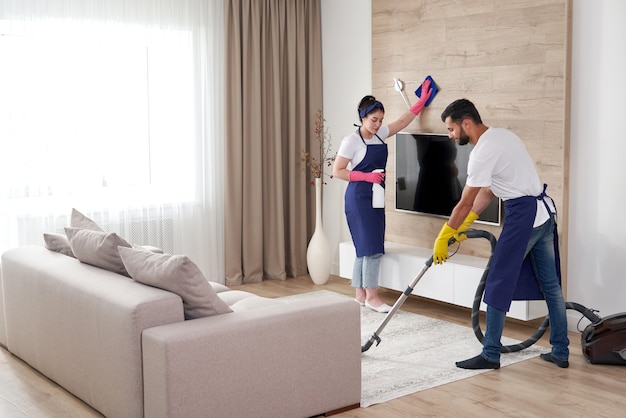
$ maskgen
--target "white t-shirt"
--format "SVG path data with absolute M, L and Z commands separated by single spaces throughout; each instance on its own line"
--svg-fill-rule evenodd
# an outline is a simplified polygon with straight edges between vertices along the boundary
M 389 127 L 383 124 L 377 133 L 378 137 L 374 134 L 371 139 L 362 139 L 366 142 L 364 144 L 357 130 L 353 132 L 351 135 L 344 137 L 340 145 L 337 155 L 350 160 L 349 168 L 351 169 L 359 164 L 365 156 L 367 149 L 367 145 L 383 145 L 379 138 L 384 141 L 389 136 Z
M 472 187 L 488 187 L 498 197 L 505 200 L 526 196 L 539 196 L 543 190 L 543 185 L 538 176 L 534 163 L 521 140 L 515 133 L 503 128 L 494 128 L 490 127 L 480 137 L 478 142 L 470 153 L 468 165 L 468 175 L 466 184 Z M 542 225 L 550 217 L 543 201 L 537 199 L 537 211 L 534 226 Z M 555 211 L 550 199 L 546 199 L 553 213 Z

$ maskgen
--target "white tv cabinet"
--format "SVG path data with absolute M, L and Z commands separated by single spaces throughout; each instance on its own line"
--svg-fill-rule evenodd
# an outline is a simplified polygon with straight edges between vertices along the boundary
M 412 294 L 465 307 L 472 308 L 475 293 L 486 266 L 488 259 L 460 254 L 456 254 L 443 265 L 434 265 L 427 271 L 413 290 Z M 405 291 L 410 284 L 423 268 L 425 263 L 432 256 L 432 250 L 398 243 L 386 242 L 379 275 L 379 286 L 399 291 Z M 547 313 L 546 301 L 513 301 L 507 316 L 525 321 L 544 317 Z M 340 277 L 351 279 L 354 260 L 356 256 L 353 242 L 342 242 L 339 249 L 340 255 Z M 481 311 L 486 309 L 485 303 L 481 303 Z

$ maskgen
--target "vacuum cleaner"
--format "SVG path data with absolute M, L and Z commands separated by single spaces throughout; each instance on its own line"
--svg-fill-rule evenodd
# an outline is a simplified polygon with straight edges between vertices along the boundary
M 626 365 L 626 312 L 612 315 L 602 318 L 596 314 L 596 311 L 574 302 L 566 302 L 566 308 L 577 311 L 590 321 L 581 334 L 581 343 L 583 354 L 591 364 L 603 364 Z M 484 335 L 480 327 L 479 312 L 493 253 L 497 242 L 495 236 L 487 231 L 470 229 L 464 233 L 467 238 L 485 238 L 490 242 L 491 253 L 475 294 L 472 307 L 471 318 L 473 331 L 478 340 L 483 343 Z M 419 273 L 400 296 L 386 316 L 381 324 L 361 348 L 361 352 L 366 352 L 374 343 L 381 344 L 380 334 L 414 289 L 417 284 L 432 265 L 434 257 L 430 256 Z M 549 319 L 547 315 L 534 334 L 526 340 L 512 345 L 502 346 L 501 351 L 503 353 L 520 351 L 532 345 L 542 337 L 549 325 Z M 449 245 L 454 244 L 457 240 L 450 238 Z M 451 256 L 455 255 L 457 250 Z

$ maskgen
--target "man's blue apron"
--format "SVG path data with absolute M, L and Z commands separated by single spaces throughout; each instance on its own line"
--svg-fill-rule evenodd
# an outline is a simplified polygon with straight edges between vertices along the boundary
M 361 181 L 349 182 L 345 195 L 345 210 L 347 221 L 356 250 L 357 257 L 361 257 L 380 253 L 384 253 L 385 213 L 385 208 L 372 208 L 372 183 Z M 382 144 L 367 145 L 361 135 L 359 127 L 359 134 L 363 142 L 368 147 L 364 159 L 352 170 L 366 172 L 371 172 L 377 169 L 385 169 L 388 156 L 388 146 L 376 135 Z M 384 187 L 384 182 L 380 185 Z
M 526 196 L 505 201 L 505 217 L 503 229 L 495 248 L 485 286 L 484 303 L 503 311 L 509 311 L 512 300 L 542 300 L 544 297 L 536 277 L 531 254 L 524 258 L 527 246 L 530 239 L 537 210 L 537 199 L 542 200 L 546 197 L 544 184 L 544 192 L 539 196 Z M 556 268 L 560 283 L 561 278 L 560 263 L 560 257 L 558 247 L 558 236 L 555 225 L 554 239 Z

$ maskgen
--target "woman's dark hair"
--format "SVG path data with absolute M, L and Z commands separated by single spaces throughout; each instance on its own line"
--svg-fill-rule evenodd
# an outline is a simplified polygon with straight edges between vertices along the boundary
M 375 109 L 381 109 L 384 113 L 384 107 L 381 102 L 377 101 L 375 97 L 370 95 L 367 95 L 361 99 L 358 108 L 359 119 L 363 119 L 364 118 Z
M 482 123 L 482 121 L 478 111 L 472 102 L 466 99 L 458 99 L 447 106 L 445 110 L 442 112 L 441 117 L 443 123 L 449 116 L 452 121 L 457 123 L 465 119 L 471 119 L 474 123 L 478 124 Z

